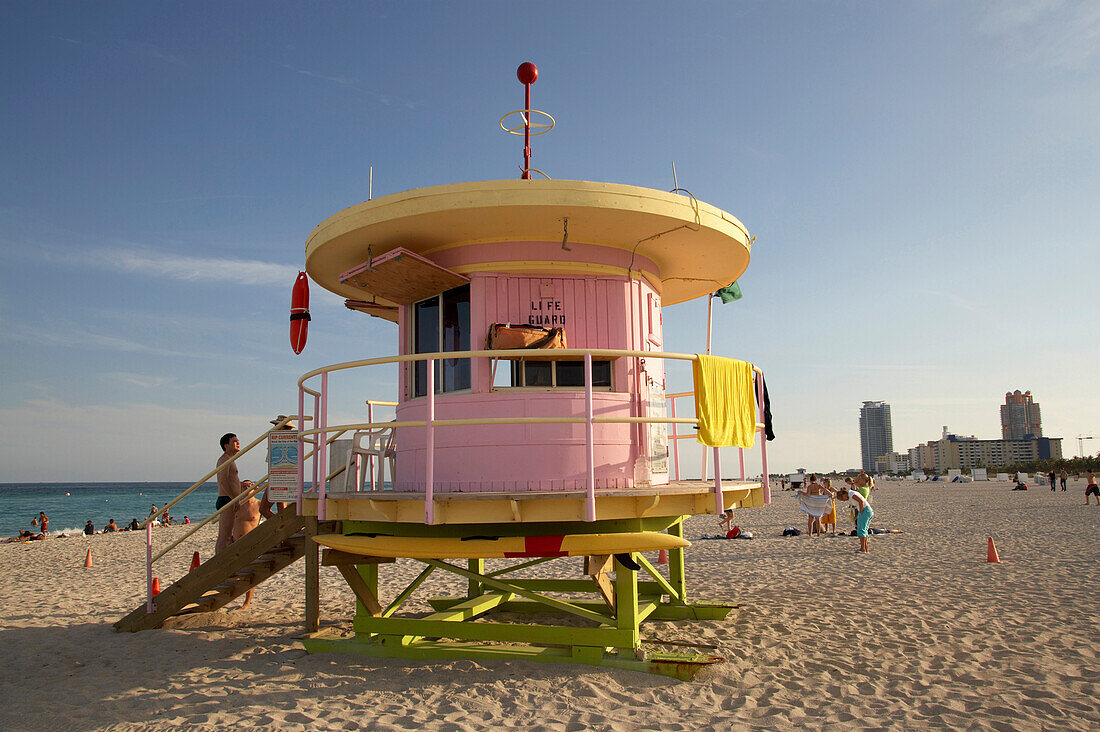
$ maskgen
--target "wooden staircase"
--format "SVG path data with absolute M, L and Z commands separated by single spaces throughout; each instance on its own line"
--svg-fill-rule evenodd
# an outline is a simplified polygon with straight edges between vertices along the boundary
M 294 506 L 289 506 L 165 589 L 154 598 L 155 612 L 148 613 L 145 602 L 113 625 L 118 632 L 132 632 L 161 627 L 167 618 L 178 615 L 212 611 L 222 607 L 301 558 L 309 549 L 316 550 L 307 536 L 306 527 L 310 517 L 296 515 Z

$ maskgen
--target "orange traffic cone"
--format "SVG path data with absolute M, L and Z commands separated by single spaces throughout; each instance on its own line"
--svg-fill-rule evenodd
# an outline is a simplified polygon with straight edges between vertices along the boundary
M 88 548 L 86 554 L 84 565 L 85 568 L 89 568 L 93 566 L 92 558 L 90 548 Z
M 987 561 L 989 563 L 1001 563 L 993 538 L 988 536 Z
M 192 571 L 199 567 L 201 563 L 200 558 L 199 552 L 195 551 L 192 559 L 189 571 Z
M 658 564 L 663 565 L 668 564 L 668 552 L 664 549 L 660 549 L 658 557 Z
M 156 596 L 161 592 L 160 588 L 159 577 L 154 577 L 152 583 L 152 588 L 151 595 Z

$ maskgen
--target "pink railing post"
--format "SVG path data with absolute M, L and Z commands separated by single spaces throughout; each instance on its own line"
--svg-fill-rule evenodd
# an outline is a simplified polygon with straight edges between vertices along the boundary
M 150 518 L 146 525 L 147 573 L 147 601 L 146 605 L 148 614 L 155 612 L 155 605 L 153 599 L 152 589 L 153 585 L 152 562 L 152 518 Z
M 427 398 L 425 428 L 426 432 L 425 492 L 425 524 L 434 525 L 434 428 L 435 410 L 434 387 L 434 359 L 428 357 L 426 361 L 427 369 L 426 386 Z
M 304 402 L 305 392 L 304 387 L 300 386 L 298 397 L 298 419 L 297 430 L 298 434 L 297 441 L 298 458 L 297 475 L 297 494 L 296 515 L 301 516 L 304 490 L 304 475 L 305 447 L 304 438 L 302 432 L 304 428 Z
M 678 444 L 677 423 L 673 422 L 672 424 L 674 471 L 674 480 L 680 481 L 680 471 L 678 451 Z M 676 420 L 676 397 L 670 398 L 671 408 L 671 417 Z
M 587 352 L 584 359 L 585 381 L 586 437 L 586 453 L 587 475 L 586 498 L 586 521 L 592 522 L 596 520 L 595 494 L 594 451 L 594 417 L 593 394 L 592 359 L 591 353 Z
M 328 372 L 322 372 L 321 377 L 321 392 L 318 419 L 318 426 L 321 431 L 317 434 L 318 440 L 315 455 L 315 464 L 319 464 L 318 505 L 317 519 L 321 521 L 325 521 L 327 516 L 326 505 L 327 462 L 327 400 Z
M 707 446 L 700 442 L 701 452 L 701 480 L 705 482 L 708 478 L 707 450 Z
M 369 456 L 367 463 L 367 468 L 370 472 L 371 484 L 371 491 L 375 491 L 382 486 L 376 487 L 375 482 L 375 459 L 373 454 Z M 358 492 L 363 481 L 360 480 L 359 469 L 359 458 L 355 459 L 355 472 L 354 476 L 355 482 L 355 490 Z M 368 400 L 368 422 L 373 424 L 373 405 Z M 375 429 L 371 427 L 371 433 Z
M 312 478 L 311 489 L 316 492 L 318 489 L 318 450 L 317 446 L 319 437 L 319 434 L 314 434 L 313 438 L 314 442 L 314 449 L 312 459 Z M 313 414 L 316 428 L 320 428 L 320 396 L 314 396 L 314 409 Z
M 767 504 L 771 503 L 769 472 L 767 459 L 766 436 L 766 427 L 762 426 L 759 431 L 760 435 L 764 503 Z M 761 372 L 755 378 L 755 383 L 757 399 L 758 414 L 760 418 L 760 423 L 764 425 L 763 377 Z
M 714 486 L 716 505 L 716 513 L 720 514 L 725 510 L 722 492 L 720 456 L 720 448 L 714 446 L 713 450 L 714 454 L 714 469 L 715 473 L 714 482 Z

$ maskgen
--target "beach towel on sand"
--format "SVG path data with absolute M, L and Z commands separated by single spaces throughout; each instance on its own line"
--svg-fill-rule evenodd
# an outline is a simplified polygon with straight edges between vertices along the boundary
M 725 358 L 697 354 L 697 359 L 693 364 L 693 371 L 696 415 L 699 420 L 698 441 L 707 446 L 716 447 L 734 446 L 752 449 L 755 441 L 756 410 L 753 366 L 748 362 Z
M 799 506 L 802 511 L 810 516 L 821 517 L 830 513 L 830 505 L 832 498 L 827 495 L 812 495 L 808 496 L 799 496 Z

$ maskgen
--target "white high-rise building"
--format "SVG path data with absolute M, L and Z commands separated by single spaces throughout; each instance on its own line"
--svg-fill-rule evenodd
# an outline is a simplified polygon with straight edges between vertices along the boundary
M 860 430 L 862 469 L 872 474 L 876 469 L 876 458 L 893 453 L 893 444 L 890 405 L 881 401 L 864 401 L 860 413 Z

